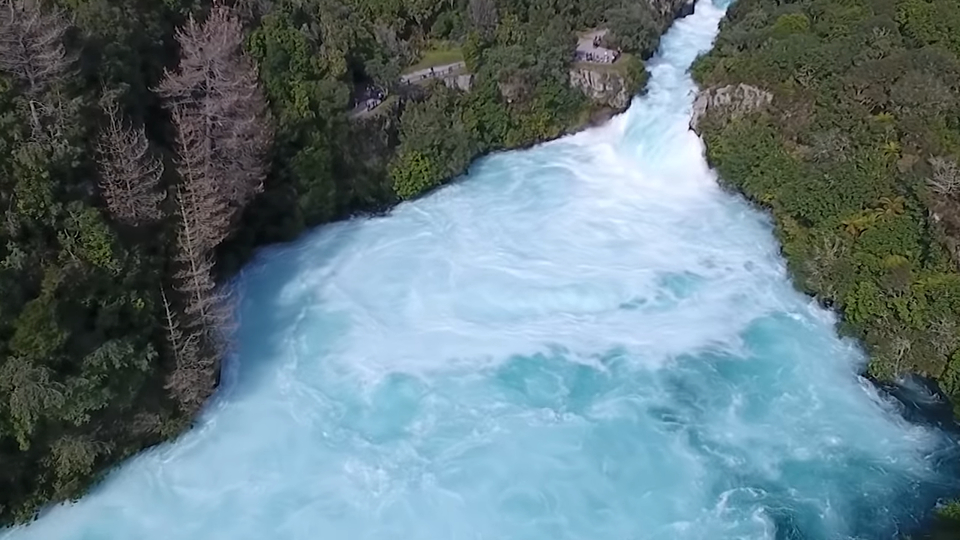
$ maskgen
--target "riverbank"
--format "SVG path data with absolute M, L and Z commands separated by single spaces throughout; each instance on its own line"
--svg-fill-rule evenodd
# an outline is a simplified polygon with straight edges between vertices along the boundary
M 782 535 L 807 538 L 889 538 L 932 502 L 928 489 L 943 481 L 926 455 L 949 444 L 939 434 L 905 423 L 855 373 L 863 355 L 833 331 L 830 316 L 791 288 L 767 220 L 738 199 L 719 192 L 701 156 L 701 143 L 684 128 L 694 86 L 685 73 L 697 53 L 708 49 L 723 11 L 707 5 L 666 37 L 648 97 L 610 127 L 525 152 L 505 152 L 472 167 L 467 180 L 398 207 L 387 216 L 355 219 L 315 229 L 294 244 L 265 249 L 237 279 L 240 329 L 226 383 L 196 427 L 182 438 L 129 461 L 90 497 L 50 512 L 31 527 L 10 532 L 4 540 L 128 540 L 270 537 L 311 540 L 319 530 L 334 538 L 450 540 L 485 537 L 621 539 L 645 535 L 678 540 L 760 538 Z
M 713 50 L 696 64 L 693 71 L 704 92 L 697 128 L 706 146 L 708 160 L 717 170 L 724 185 L 769 211 L 796 286 L 840 314 L 839 332 L 858 339 L 870 357 L 868 376 L 882 384 L 912 373 L 931 379 L 957 410 L 960 399 L 960 276 L 957 270 L 956 240 L 942 217 L 953 212 L 956 194 L 942 184 L 960 155 L 960 126 L 951 121 L 960 111 L 960 49 L 953 40 L 960 30 L 955 6 L 948 2 L 862 2 L 862 9 L 850 12 L 832 1 L 806 0 L 786 7 L 762 0 L 740 0 L 732 9 Z
M 215 292 L 214 280 L 227 283 L 259 247 L 295 239 L 308 228 L 390 208 L 462 173 L 476 157 L 561 136 L 589 119 L 594 108 L 582 89 L 569 84 L 578 31 L 609 25 L 622 50 L 641 57 L 650 53 L 684 1 L 570 0 L 561 13 L 538 3 L 508 0 L 449 3 L 286 0 L 215 7 L 208 2 L 104 3 L 10 1 L 0 20 L 0 33 L 34 39 L 39 24 L 47 38 L 27 48 L 26 57 L 1 62 L 0 108 L 8 127 L 0 136 L 1 202 L 6 214 L 0 229 L 0 290 L 6 299 L 0 313 L 0 463 L 0 523 L 31 520 L 43 506 L 80 496 L 120 462 L 146 448 L 177 438 L 190 429 L 206 399 L 215 392 L 220 358 L 229 347 L 218 331 L 232 306 Z M 241 124 L 253 134 L 232 140 L 232 127 L 195 137 L 171 91 L 225 117 L 255 119 Z M 175 76 L 215 57 L 194 58 L 216 36 L 228 36 L 213 46 L 223 82 L 243 80 L 244 99 L 191 86 L 197 79 Z M 228 147 L 245 157 L 243 174 L 226 174 L 235 187 L 185 166 L 193 152 Z M 423 80 L 407 85 L 403 73 L 461 57 L 471 76 L 450 88 Z M 185 204 L 185 186 L 198 189 L 207 181 L 218 186 Z M 189 249 L 196 227 L 205 228 L 202 249 Z M 28 67 L 53 62 L 40 78 Z M 633 92 L 623 84 L 613 94 L 622 98 Z M 386 97 L 378 110 L 359 108 Z M 608 80 L 588 83 L 605 92 Z M 219 165 L 235 168 L 236 160 L 224 158 Z
M 549 39 L 533 28 L 519 36 L 511 36 L 510 56 L 524 49 L 530 57 L 503 59 L 509 50 L 494 37 L 470 34 L 455 54 L 464 56 L 472 80 L 468 91 L 430 80 L 391 92 L 392 102 L 361 118 L 343 118 L 334 112 L 325 124 L 306 124 L 294 130 L 298 133 L 266 182 L 265 193 L 254 202 L 237 234 L 219 251 L 218 273 L 226 280 L 261 246 L 290 241 L 311 227 L 363 214 L 385 212 L 403 200 L 420 196 L 463 174 L 475 160 L 494 152 L 527 148 L 600 124 L 629 107 L 632 96 L 643 93 L 648 76 L 643 61 L 654 53 L 660 36 L 679 18 L 693 13 L 693 0 L 658 0 L 625 16 L 644 18 L 630 29 L 647 35 L 648 42 L 629 42 L 630 50 L 615 64 L 575 63 L 569 49 L 575 45 L 575 34 L 570 26 L 549 29 Z M 320 136 L 333 138 L 317 168 L 291 167 L 315 150 L 298 140 Z M 263 81 L 295 79 L 300 76 L 289 68 L 261 72 Z M 277 117 L 289 116 L 293 105 L 277 95 L 273 102 Z M 581 19 L 587 22 L 598 15 L 584 9 Z M 517 61 L 522 68 L 510 66 Z

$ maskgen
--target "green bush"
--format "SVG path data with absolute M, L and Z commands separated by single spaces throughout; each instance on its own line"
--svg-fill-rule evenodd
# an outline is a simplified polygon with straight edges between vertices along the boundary
M 861 338 L 871 356 L 870 372 L 883 378 L 913 372 L 937 378 L 943 390 L 960 404 L 960 275 L 945 246 L 955 239 L 930 216 L 960 214 L 960 194 L 939 194 L 928 189 L 929 159 L 941 155 L 957 157 L 960 128 L 960 51 L 955 44 L 960 34 L 955 3 L 933 0 L 803 0 L 782 4 L 757 0 L 740 0 L 723 26 L 715 49 L 697 61 L 693 74 L 703 85 L 750 84 L 774 92 L 773 108 L 735 120 L 712 114 L 701 125 L 709 159 L 718 169 L 723 181 L 772 211 L 788 262 L 801 287 L 842 311 L 844 331 Z

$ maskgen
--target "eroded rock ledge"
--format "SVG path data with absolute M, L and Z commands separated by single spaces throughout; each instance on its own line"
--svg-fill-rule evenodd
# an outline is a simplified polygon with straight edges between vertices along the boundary
M 589 98 L 598 103 L 622 111 L 629 105 L 632 96 L 628 90 L 626 81 L 622 75 L 614 71 L 603 71 L 586 67 L 575 67 L 570 70 L 570 86 L 581 89 Z
M 736 118 L 761 109 L 771 104 L 773 100 L 773 94 L 756 86 L 741 84 L 707 88 L 699 92 L 694 102 L 690 125 L 694 131 L 698 131 L 698 126 L 705 117 L 719 114 L 724 118 Z

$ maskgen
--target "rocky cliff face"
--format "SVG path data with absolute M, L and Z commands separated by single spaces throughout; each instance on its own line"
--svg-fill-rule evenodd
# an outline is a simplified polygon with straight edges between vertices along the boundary
M 620 74 L 611 70 L 597 70 L 585 67 L 575 67 L 570 70 L 570 83 L 572 87 L 578 88 L 591 99 L 598 103 L 617 110 L 625 109 L 629 104 L 631 95 L 628 95 L 626 82 Z
M 652 5 L 667 19 L 681 18 L 693 13 L 694 9 L 695 0 L 649 0 Z
M 726 118 L 734 118 L 760 109 L 770 104 L 773 99 L 773 94 L 754 86 L 742 84 L 703 89 L 698 95 L 694 103 L 690 127 L 696 131 L 699 123 L 704 117 L 719 114 Z
M 473 82 L 473 74 L 469 73 L 462 73 L 444 77 L 443 80 L 444 84 L 449 88 L 466 92 L 471 90 Z
M 597 67 L 592 67 L 588 64 L 581 64 L 573 67 L 570 71 L 570 85 L 579 89 L 592 100 L 601 105 L 617 111 L 622 111 L 628 107 L 632 97 L 623 74 L 615 70 L 607 69 L 601 65 Z M 658 11 L 666 29 L 676 19 L 681 18 L 693 13 L 695 0 L 646 0 Z

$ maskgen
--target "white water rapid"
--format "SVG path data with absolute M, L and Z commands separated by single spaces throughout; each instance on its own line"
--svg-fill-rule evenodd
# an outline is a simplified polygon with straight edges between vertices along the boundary
M 238 354 L 229 365 L 224 386 L 191 433 L 130 460 L 80 502 L 53 508 L 32 525 L 0 533 L 2 540 L 667 540 L 890 538 L 934 504 L 929 491 L 942 483 L 933 456 L 950 444 L 944 434 L 903 421 L 892 404 L 857 375 L 865 359 L 855 346 L 836 337 L 831 316 L 792 288 L 766 218 L 720 188 L 702 156 L 701 142 L 687 127 L 695 87 L 686 72 L 696 56 L 710 47 L 724 9 L 700 0 L 695 14 L 674 24 L 653 63 L 650 92 L 608 125 L 525 151 L 500 154 L 481 160 L 463 180 L 382 216 L 325 226 L 292 245 L 265 250 L 242 274 Z

